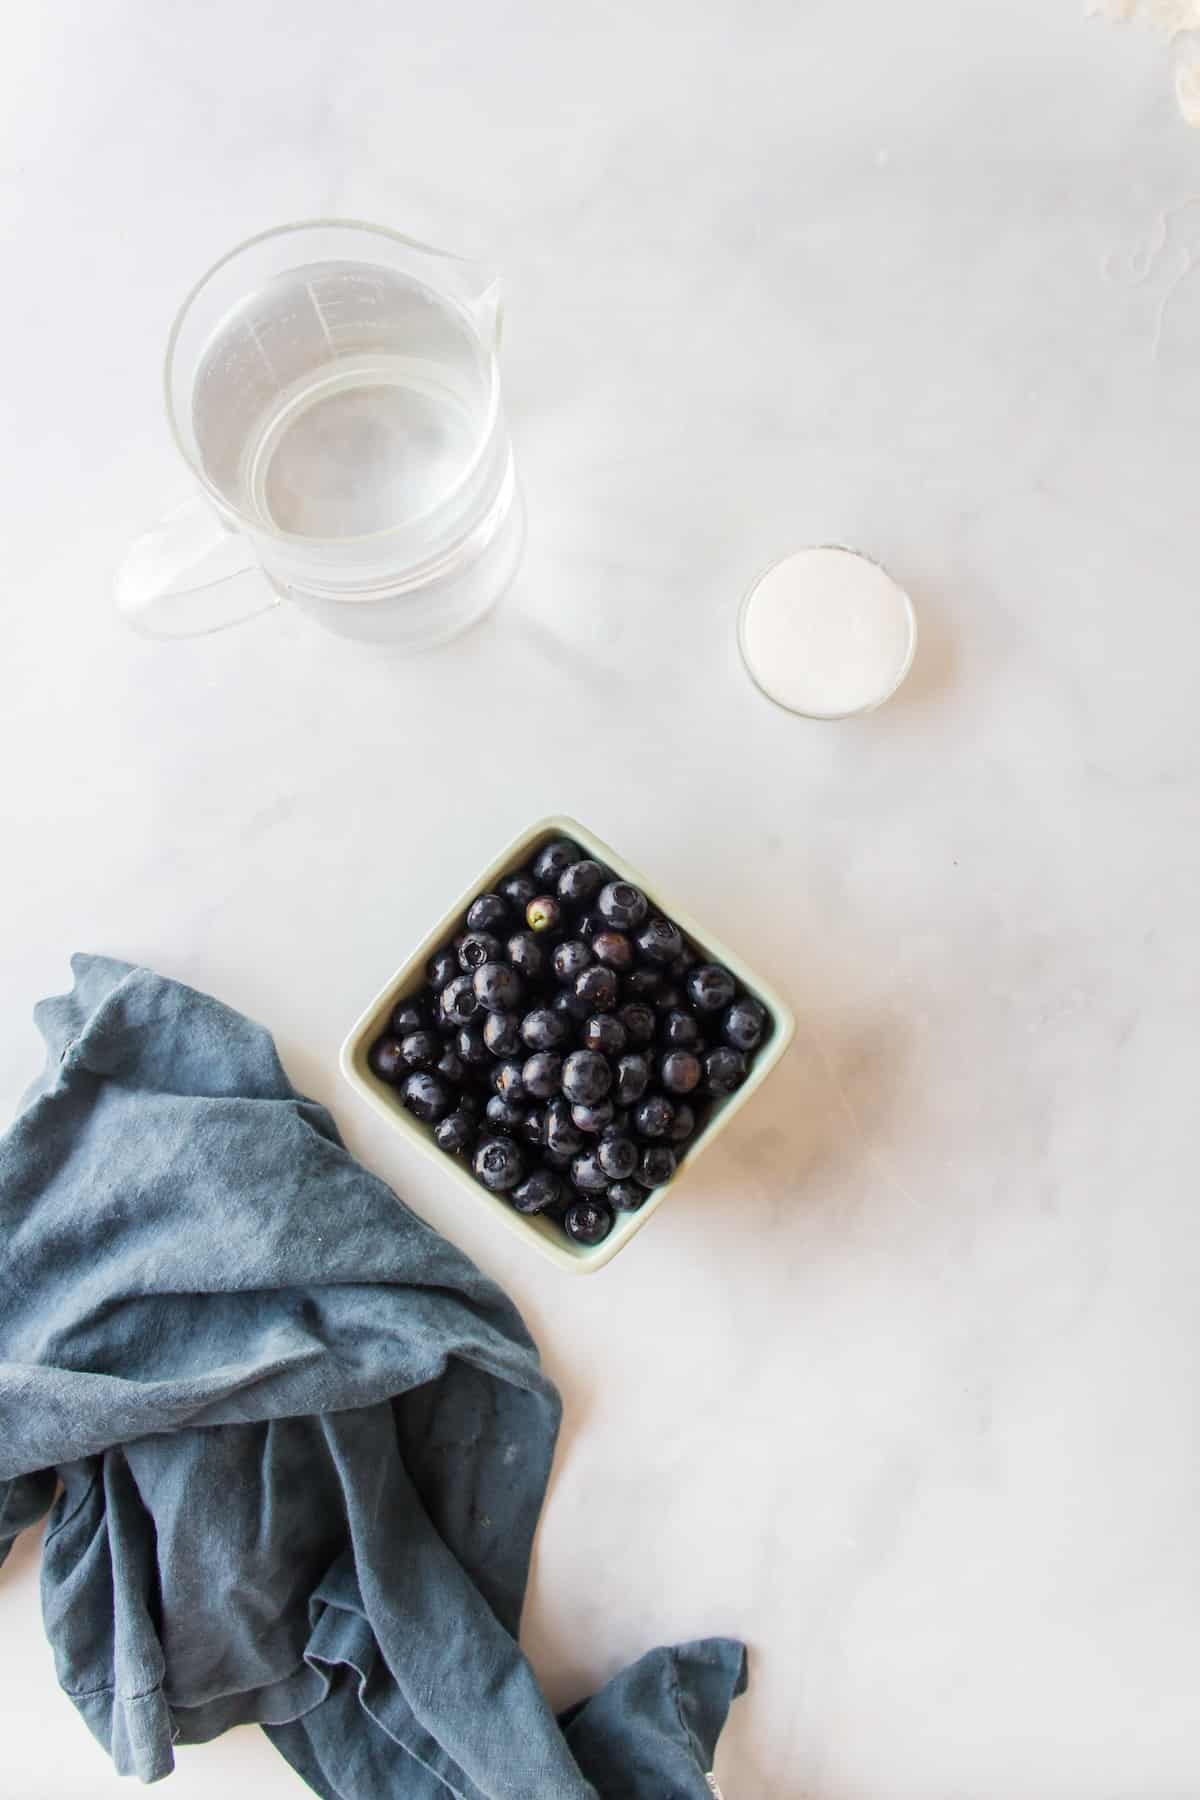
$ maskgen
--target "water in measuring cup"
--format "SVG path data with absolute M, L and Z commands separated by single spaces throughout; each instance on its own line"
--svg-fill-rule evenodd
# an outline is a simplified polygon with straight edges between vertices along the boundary
M 450 496 L 462 480 L 486 431 L 491 395 L 489 361 L 466 316 L 421 283 L 386 269 L 362 263 L 323 263 L 283 273 L 238 305 L 216 329 L 201 360 L 193 391 L 193 427 L 200 458 L 212 482 L 239 512 L 274 530 L 320 539 L 357 537 L 416 522 Z

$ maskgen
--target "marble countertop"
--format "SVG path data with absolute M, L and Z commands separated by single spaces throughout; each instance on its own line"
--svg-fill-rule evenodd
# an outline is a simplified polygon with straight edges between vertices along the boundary
M 748 1639 L 754 1667 L 717 1761 L 727 1800 L 1193 1800 L 1200 1791 L 1200 1241 L 1195 1168 L 1200 909 L 1197 544 L 1200 142 L 1174 110 L 1163 45 L 1151 34 L 1084 19 L 1074 0 L 850 6 L 780 0 L 486 6 L 483 1 L 82 8 L 55 0 L 10 11 L 0 83 L 3 186 L 5 807 L 0 1098 L 11 1110 L 40 1059 L 29 1011 L 82 947 L 149 962 L 270 1022 L 295 1080 L 333 1105 L 354 1149 L 516 1295 L 566 1396 L 567 1422 L 530 1591 L 525 1641 L 553 1699 L 568 1701 L 653 1643 L 722 1630 Z M 189 645 L 138 641 L 113 620 L 109 576 L 127 540 L 187 487 L 161 417 L 158 358 L 175 302 L 217 253 L 261 226 L 322 212 L 363 216 L 502 262 L 511 283 L 504 370 L 532 528 L 520 583 L 485 627 L 420 661 L 390 661 L 281 613 Z M 336 1049 L 359 1009 L 485 857 L 533 817 L 562 808 L 587 821 L 777 981 L 801 1021 L 788 1061 L 631 1249 L 593 1281 L 566 1280 L 496 1229 L 339 1085 Z M 806 726 L 763 701 L 737 663 L 734 613 L 748 579 L 796 544 L 836 540 L 868 549 L 911 588 L 922 626 L 918 664 L 898 699 L 866 721 Z M 0 1574 L 3 1789 L 17 1800 L 90 1800 L 124 1791 L 58 1687 L 40 1625 L 33 1537 Z M 256 1731 L 180 1754 L 172 1794 L 268 1800 L 303 1790 Z

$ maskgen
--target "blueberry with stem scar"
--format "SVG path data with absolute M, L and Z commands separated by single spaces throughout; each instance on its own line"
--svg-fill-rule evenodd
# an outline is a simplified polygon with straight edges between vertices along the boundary
M 640 956 L 647 962 L 660 966 L 673 962 L 681 953 L 683 946 L 682 936 L 677 927 L 667 920 L 660 917 L 650 919 L 638 934 L 636 944 Z
M 450 981 L 441 993 L 440 1000 L 441 1013 L 446 1022 L 452 1025 L 467 1025 L 479 1008 L 472 977 L 462 973 Z
M 490 1137 L 483 1140 L 477 1147 L 473 1161 L 474 1173 L 484 1186 L 495 1192 L 503 1192 L 516 1187 L 521 1180 L 524 1172 L 520 1151 L 510 1138 Z
M 526 922 L 530 930 L 536 933 L 551 932 L 557 930 L 561 922 L 561 908 L 557 899 L 549 895 L 540 895 L 531 900 L 526 909 Z
M 588 1196 L 575 1201 L 568 1207 L 563 1220 L 564 1229 L 575 1242 L 590 1247 L 602 1242 L 612 1229 L 613 1215 L 605 1201 Z
M 648 906 L 645 896 L 631 883 L 618 880 L 605 886 L 598 895 L 596 905 L 599 912 L 609 926 L 624 931 L 636 928 L 646 917 Z

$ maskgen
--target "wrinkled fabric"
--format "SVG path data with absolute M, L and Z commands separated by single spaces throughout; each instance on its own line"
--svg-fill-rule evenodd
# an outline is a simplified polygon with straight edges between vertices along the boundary
M 37 1007 L 48 1063 L 0 1145 L 0 1562 L 17 1534 L 50 1511 L 43 1553 L 43 1610 L 61 1684 L 120 1771 L 151 1782 L 171 1772 L 173 1743 L 202 1743 L 233 1725 L 257 1720 L 311 1789 L 330 1800 L 709 1800 L 713 1745 L 744 1676 L 743 1647 L 723 1638 L 654 1651 L 556 1721 L 516 1641 L 533 1535 L 552 1459 L 560 1406 L 519 1316 L 502 1292 L 346 1152 L 329 1113 L 291 1088 L 267 1031 L 211 999 L 144 969 L 101 958 L 75 957 L 75 991 Z

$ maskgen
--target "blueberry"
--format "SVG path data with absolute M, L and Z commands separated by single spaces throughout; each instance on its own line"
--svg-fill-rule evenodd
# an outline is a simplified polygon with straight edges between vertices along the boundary
M 634 1180 L 621 1180 L 610 1183 L 606 1197 L 612 1207 L 621 1211 L 633 1211 L 643 1205 L 647 1197 L 647 1190 Z
M 587 1000 L 578 997 L 573 987 L 560 990 L 554 997 L 550 1008 L 567 1022 L 569 1030 L 580 1024 L 590 1016 L 591 1008 Z
M 563 1184 L 556 1175 L 544 1169 L 534 1171 L 511 1192 L 512 1205 L 519 1211 L 526 1214 L 538 1213 L 557 1203 L 563 1196 Z
M 706 1086 L 709 1093 L 718 1097 L 723 1097 L 735 1091 L 744 1081 L 747 1071 L 746 1059 L 743 1053 L 732 1048 L 722 1046 L 710 1051 L 705 1059 Z
M 575 1156 L 570 1166 L 570 1179 L 574 1187 L 585 1193 L 601 1193 L 606 1190 L 608 1182 L 595 1151 L 587 1150 Z
M 632 1042 L 647 1044 L 654 1039 L 656 1024 L 656 1018 L 653 1009 L 642 1001 L 631 1001 L 623 1005 L 619 1010 L 617 1016 L 625 1027 L 628 1037 Z
M 648 967 L 631 970 L 624 980 L 624 991 L 628 999 L 639 1001 L 653 1001 L 663 984 L 663 976 L 660 970 Z
M 596 1153 L 598 1162 L 606 1175 L 613 1181 L 622 1181 L 632 1176 L 638 1164 L 639 1158 L 638 1148 L 631 1138 L 621 1135 L 607 1135 L 602 1137 Z
M 466 1067 L 462 1060 L 454 1050 L 443 1047 L 435 1067 L 436 1071 L 453 1087 L 461 1086 L 466 1076 Z
M 582 852 L 575 843 L 567 839 L 559 839 L 546 843 L 533 862 L 533 876 L 544 888 L 555 887 L 564 871 L 570 866 L 581 859 Z
M 698 1086 L 705 1071 L 698 1057 L 689 1050 L 671 1050 L 662 1059 L 660 1065 L 660 1078 L 663 1086 L 669 1093 L 683 1095 L 690 1093 Z
M 473 983 L 473 977 L 461 973 L 450 981 L 441 993 L 440 1002 L 442 1017 L 451 1025 L 466 1025 L 479 1009 Z
M 635 1129 L 642 1138 L 656 1139 L 668 1135 L 674 1119 L 674 1110 L 670 1102 L 660 1095 L 652 1095 L 640 1102 L 634 1112 Z
M 384 1035 L 375 1040 L 368 1053 L 368 1065 L 380 1079 L 391 1082 L 398 1081 L 409 1072 L 400 1042 L 392 1036 Z
M 550 1052 L 542 1051 L 530 1056 L 524 1064 L 522 1072 L 525 1087 L 528 1093 L 539 1099 L 550 1099 L 559 1092 L 563 1060 L 561 1056 Z
M 506 1060 L 497 1064 L 492 1073 L 492 1084 L 495 1091 L 502 1099 L 514 1106 L 521 1106 L 528 1100 L 523 1078 L 523 1065 L 519 1062 Z
M 567 1098 L 574 1103 L 588 1105 L 595 1104 L 606 1097 L 612 1083 L 612 1072 L 606 1059 L 598 1053 L 584 1050 L 574 1052 L 565 1059 L 562 1075 L 562 1089 Z
M 569 1105 L 562 1099 L 551 1100 L 546 1109 L 545 1140 L 548 1152 L 569 1157 L 583 1149 L 584 1137 L 573 1122 Z
M 523 915 L 528 904 L 538 893 L 538 886 L 530 874 L 523 872 L 518 872 L 504 878 L 499 884 L 499 892 L 502 898 L 506 900 L 514 913 Z
M 728 1044 L 741 1051 L 753 1050 L 761 1040 L 766 1022 L 765 1009 L 758 1001 L 748 996 L 744 996 L 729 1006 L 722 1020 L 721 1028 L 722 1034 Z
M 526 979 L 535 980 L 541 975 L 544 964 L 543 948 L 532 932 L 522 931 L 515 934 L 508 939 L 505 950 L 509 963 Z
M 577 1243 L 590 1247 L 602 1242 L 612 1229 L 613 1217 L 611 1210 L 604 1201 L 588 1197 L 574 1201 L 567 1209 L 563 1221 L 565 1232 Z
M 598 961 L 620 972 L 630 969 L 633 962 L 633 945 L 626 933 L 606 928 L 594 935 L 591 941 L 592 953 Z
M 470 933 L 495 933 L 501 930 L 510 917 L 510 909 L 507 901 L 496 893 L 485 893 L 475 899 L 468 910 L 465 920 Z
M 449 1088 L 441 1078 L 428 1072 L 414 1072 L 405 1079 L 402 1090 L 406 1107 L 419 1119 L 427 1123 L 436 1123 L 452 1110 L 452 1100 Z
M 736 992 L 736 984 L 731 974 L 722 966 L 710 963 L 700 965 L 691 971 L 686 980 L 687 992 L 694 1006 L 703 1012 L 721 1012 L 733 1002 Z
M 630 1106 L 642 1097 L 650 1078 L 650 1066 L 648 1058 L 636 1053 L 631 1053 L 620 1058 L 617 1065 L 616 1096 L 617 1103 L 622 1106 Z
M 626 1028 L 620 1019 L 611 1013 L 599 1013 L 588 1018 L 583 1027 L 581 1037 L 584 1048 L 609 1056 L 618 1056 L 625 1048 L 627 1041 Z
M 485 1115 L 490 1126 L 496 1131 L 506 1133 L 518 1133 L 526 1120 L 526 1113 L 523 1107 L 505 1100 L 502 1096 L 495 1094 L 486 1102 Z
M 612 970 L 601 965 L 594 965 L 578 975 L 574 985 L 574 991 L 581 1002 L 586 1002 L 590 1010 L 601 1012 L 609 1011 L 616 1005 L 618 994 L 618 978 Z
M 413 1032 L 429 1028 L 431 1021 L 429 1007 L 423 995 L 399 1001 L 392 1011 L 390 1022 L 390 1034 L 401 1039 Z
M 585 857 L 563 870 L 557 885 L 558 898 L 568 904 L 583 904 L 592 900 L 604 884 L 607 873 L 598 862 Z
M 567 1034 L 568 1026 L 561 1014 L 548 1007 L 537 1007 L 525 1014 L 521 1022 L 520 1031 L 523 1042 L 530 1051 L 550 1050 L 562 1043 Z
M 684 1101 L 676 1105 L 675 1116 L 668 1134 L 669 1142 L 680 1145 L 690 1139 L 696 1129 L 697 1118 L 692 1106 Z
M 645 919 L 648 909 L 648 903 L 641 891 L 628 882 L 617 880 L 602 888 L 597 898 L 597 908 L 607 924 L 619 930 L 627 930 L 637 927 Z
M 652 1004 L 660 1014 L 683 1009 L 685 1001 L 685 995 L 675 983 L 663 983 L 652 997 Z
M 561 910 L 558 900 L 552 896 L 543 895 L 536 897 L 529 902 L 525 915 L 528 926 L 534 933 L 552 932 L 558 929 L 561 921 Z
M 454 1051 L 465 1064 L 476 1066 L 486 1064 L 489 1060 L 489 1053 L 485 1039 L 483 1026 L 476 1020 L 470 1024 L 463 1026 L 457 1030 L 451 1040 Z
M 459 965 L 463 972 L 472 973 L 487 963 L 500 961 L 502 953 L 500 941 L 489 932 L 472 932 L 465 935 L 458 941 L 457 954 Z
M 518 1148 L 510 1139 L 503 1137 L 488 1137 L 477 1146 L 473 1162 L 474 1173 L 484 1186 L 495 1192 L 504 1192 L 516 1187 L 524 1173 L 521 1154 Z
M 581 973 L 594 961 L 591 948 L 580 939 L 570 939 L 561 943 L 555 948 L 552 959 L 554 973 L 561 982 L 573 984 Z
M 597 909 L 593 908 L 584 912 L 578 922 L 576 929 L 578 936 L 590 944 L 597 935 L 607 929 L 606 922 Z
M 402 1053 L 412 1070 L 431 1070 L 435 1068 L 443 1052 L 443 1041 L 432 1031 L 420 1030 L 411 1033 L 401 1041 Z
M 699 1024 L 692 1012 L 676 1008 L 669 1011 L 660 1017 L 659 1032 L 663 1043 L 670 1049 L 683 1049 L 695 1051 L 703 1042 Z
M 517 1135 L 526 1143 L 533 1147 L 540 1149 L 544 1142 L 545 1118 L 543 1109 L 535 1106 L 526 1111 L 524 1119 L 517 1128 Z
M 674 1152 L 666 1146 L 654 1145 L 644 1150 L 635 1179 L 646 1188 L 655 1188 L 668 1182 L 676 1171 L 677 1163 Z
M 439 1148 L 449 1154 L 461 1152 L 469 1147 L 475 1135 L 475 1123 L 471 1116 L 460 1109 L 446 1115 L 435 1127 L 434 1136 Z
M 489 1013 L 507 1012 L 515 1008 L 521 998 L 522 984 L 519 975 L 507 965 L 496 961 L 488 961 L 478 968 L 472 978 L 477 1002 Z
M 430 985 L 439 994 L 452 982 L 459 972 L 456 953 L 451 947 L 445 947 L 434 955 L 427 966 L 427 974 Z
M 573 1104 L 571 1110 L 572 1121 L 578 1129 L 588 1135 L 597 1135 L 612 1122 L 614 1115 L 614 1107 L 609 1099 L 590 1104 Z
M 488 1015 L 483 1026 L 483 1036 L 487 1048 L 492 1055 L 501 1058 L 512 1058 L 518 1055 L 522 1048 L 519 1027 L 519 1017 L 514 1013 L 494 1013 Z
M 656 917 L 650 920 L 639 933 L 636 940 L 638 952 L 645 961 L 660 966 L 673 962 L 681 953 L 683 946 L 682 936 L 677 927 L 667 919 Z

